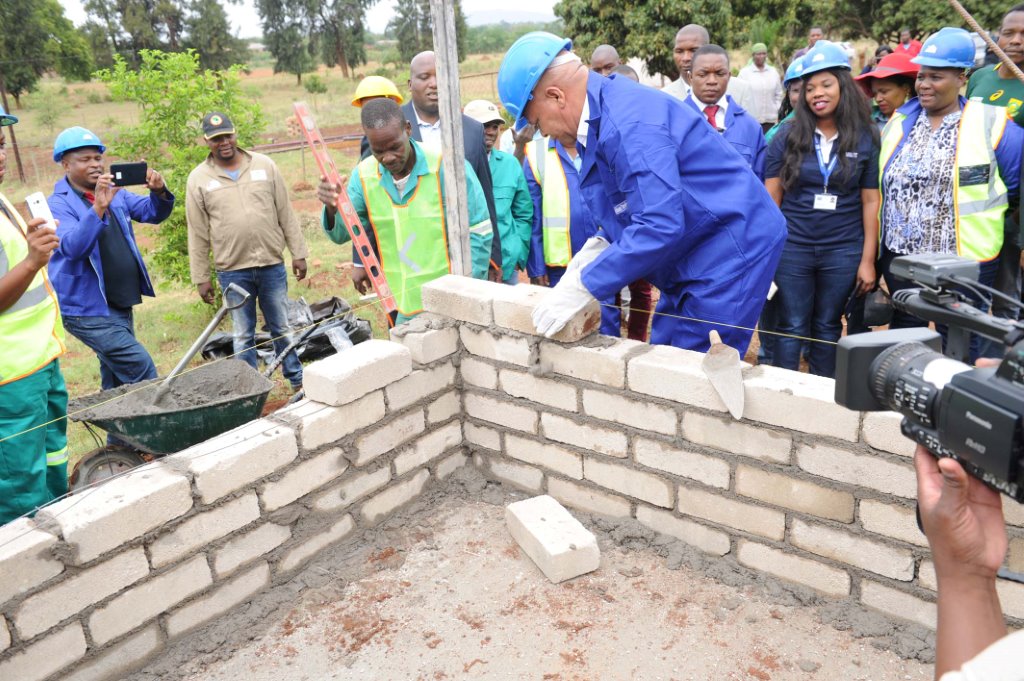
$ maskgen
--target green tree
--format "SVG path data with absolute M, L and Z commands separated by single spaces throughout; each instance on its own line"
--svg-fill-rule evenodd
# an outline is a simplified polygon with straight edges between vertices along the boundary
M 172 215 L 159 225 L 154 260 L 159 271 L 173 279 L 186 281 L 188 276 L 187 236 L 184 193 L 187 178 L 192 169 L 206 158 L 208 151 L 202 144 L 201 121 L 204 115 L 213 110 L 223 111 L 229 114 L 236 128 L 240 146 L 250 146 L 256 141 L 265 124 L 260 106 L 243 95 L 238 65 L 219 71 L 201 69 L 199 55 L 192 51 L 173 53 L 145 50 L 140 54 L 139 69 L 133 70 L 125 59 L 118 55 L 112 68 L 99 71 L 94 76 L 108 85 L 115 100 L 133 102 L 140 107 L 139 123 L 116 130 L 110 147 L 120 158 L 145 159 L 162 173 L 168 185 L 179 197 Z
M 108 41 L 114 54 L 118 54 L 134 68 L 138 68 L 141 51 L 147 49 L 178 49 L 182 12 L 180 6 L 172 0 L 86 0 L 84 6 L 91 23 L 106 32 Z
M 322 94 L 326 94 L 328 90 L 326 82 L 318 75 L 309 75 L 303 84 L 304 89 L 312 96 L 315 108 L 318 112 L 318 95 Z
M 387 33 L 397 39 L 399 51 L 404 61 L 408 62 L 419 52 L 433 50 L 432 23 L 429 0 L 398 0 L 395 10 L 395 16 L 388 24 Z M 457 49 L 460 63 L 467 55 L 467 26 L 460 0 L 454 0 Z
M 318 33 L 322 60 L 328 66 L 339 66 L 344 77 L 349 78 L 352 74 L 351 69 L 366 62 L 366 53 L 365 44 L 367 37 L 364 24 L 365 12 L 375 0 L 326 0 L 316 7 L 316 14 L 314 22 L 315 30 Z
M 302 74 L 312 71 L 316 65 L 313 56 L 316 52 L 316 37 L 310 18 L 316 0 L 298 0 L 286 4 L 278 0 L 256 0 L 256 7 L 261 19 L 266 49 L 272 54 L 275 60 L 273 69 L 275 73 L 290 73 L 296 75 L 298 84 L 302 82 Z
M 201 67 L 205 69 L 224 69 L 237 64 L 244 64 L 248 57 L 248 49 L 244 41 L 232 35 L 226 13 L 219 0 L 194 0 L 190 4 L 190 11 L 185 21 L 186 37 L 183 44 L 187 48 L 194 49 L 199 56 Z

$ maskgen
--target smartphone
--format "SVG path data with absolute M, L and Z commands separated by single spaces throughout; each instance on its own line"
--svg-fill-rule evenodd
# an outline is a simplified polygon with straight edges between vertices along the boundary
M 110 172 L 113 176 L 113 185 L 120 187 L 138 185 L 145 185 L 148 168 L 148 164 L 144 161 L 140 162 L 120 163 L 110 165 Z
M 37 192 L 30 195 L 25 199 L 30 213 L 33 218 L 42 218 L 47 221 L 43 226 L 56 230 L 56 225 L 45 196 L 42 192 Z

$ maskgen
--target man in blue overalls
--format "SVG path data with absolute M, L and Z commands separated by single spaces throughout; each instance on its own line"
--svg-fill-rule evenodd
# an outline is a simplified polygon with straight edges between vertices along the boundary
M 546 32 L 532 32 L 516 41 L 505 56 L 498 75 L 498 90 L 505 107 L 522 122 L 538 125 L 544 134 L 576 147 L 581 156 L 581 191 L 601 231 L 575 255 L 561 281 L 533 314 L 538 333 L 554 335 L 592 299 L 605 300 L 630 282 L 644 277 L 661 291 L 651 341 L 704 352 L 709 346 L 708 331 L 717 329 L 726 343 L 745 352 L 764 301 L 786 237 L 785 220 L 745 161 L 698 112 L 667 95 L 622 78 L 606 78 L 591 73 L 570 50 L 573 43 Z

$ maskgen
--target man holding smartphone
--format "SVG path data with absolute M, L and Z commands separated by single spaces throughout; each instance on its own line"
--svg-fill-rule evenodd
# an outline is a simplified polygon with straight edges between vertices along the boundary
M 104 155 L 106 148 L 95 134 L 81 127 L 63 130 L 55 139 L 53 159 L 62 166 L 66 176 L 56 183 L 48 202 L 55 218 L 60 223 L 56 232 L 61 241 L 50 262 L 50 275 L 60 303 L 65 328 L 95 352 L 100 364 L 101 386 L 105 390 L 158 377 L 156 367 L 150 355 L 135 336 L 133 307 L 141 303 L 143 295 L 153 297 L 155 293 L 135 238 L 132 221 L 154 224 L 161 222 L 171 214 L 175 200 L 158 172 L 148 168 L 145 180 L 147 195 L 142 196 L 115 186 L 114 177 L 106 168 Z
M 4 341 L 4 352 L 0 354 L 0 524 L 7 523 L 66 493 L 68 459 L 66 433 L 67 394 L 58 359 L 65 351 L 64 336 L 58 304 L 47 275 L 46 266 L 59 243 L 55 230 L 38 217 L 26 223 L 8 200 L 0 193 L 0 300 L 0 336 Z M 16 123 L 17 119 L 0 108 L 0 183 L 6 171 L 6 140 L 3 127 Z

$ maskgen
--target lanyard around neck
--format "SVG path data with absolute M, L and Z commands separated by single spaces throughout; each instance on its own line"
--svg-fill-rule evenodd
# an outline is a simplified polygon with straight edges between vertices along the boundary
M 828 189 L 829 179 L 837 164 L 838 158 L 838 154 L 832 154 L 831 159 L 827 165 L 825 164 L 821 149 L 821 135 L 815 132 L 814 139 L 814 143 L 818 166 L 823 178 L 823 193 L 828 194 Z

